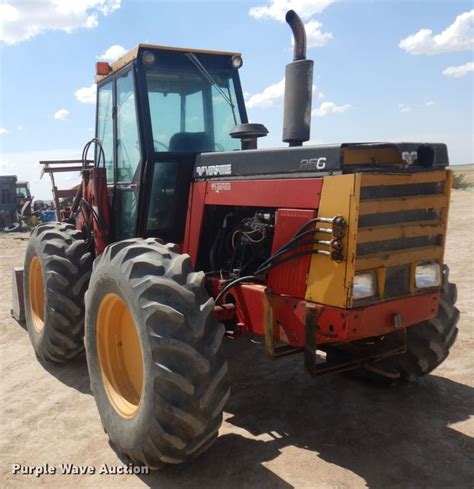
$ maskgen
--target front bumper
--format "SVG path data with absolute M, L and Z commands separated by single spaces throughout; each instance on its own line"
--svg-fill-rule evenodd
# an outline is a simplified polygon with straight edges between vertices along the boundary
M 315 342 L 320 345 L 354 341 L 359 339 L 380 336 L 395 332 L 434 317 L 438 311 L 440 295 L 439 289 L 427 293 L 350 309 L 339 308 L 315 303 L 282 295 L 272 294 L 270 290 L 264 286 L 252 284 L 245 284 L 234 289 L 235 311 L 226 312 L 228 317 L 217 318 L 223 320 L 234 316 L 239 333 L 251 333 L 268 337 L 270 331 L 274 344 L 283 344 L 302 349 L 305 344 L 305 324 L 308 307 L 316 310 L 315 319 L 313 327 Z

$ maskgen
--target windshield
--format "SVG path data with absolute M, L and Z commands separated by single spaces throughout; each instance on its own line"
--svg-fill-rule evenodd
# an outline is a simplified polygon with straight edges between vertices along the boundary
M 28 187 L 26 186 L 17 186 L 16 191 L 17 197 L 29 198 L 30 197 L 30 193 Z
M 204 69 L 200 68 L 187 53 L 164 53 L 160 52 L 153 67 L 146 70 L 146 76 L 154 147 L 155 151 L 186 152 L 198 152 L 236 150 L 240 148 L 240 141 L 230 138 L 229 133 L 236 125 L 241 123 L 233 78 L 234 70 L 219 60 L 213 62 L 213 56 L 198 60 Z

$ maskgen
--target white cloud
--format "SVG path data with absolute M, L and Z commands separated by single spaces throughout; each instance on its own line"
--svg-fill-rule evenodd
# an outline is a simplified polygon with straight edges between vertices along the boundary
M 413 103 L 415 104 L 399 103 L 398 105 L 399 111 L 402 113 L 408 113 L 414 111 L 412 110 L 417 110 L 424 107 L 431 107 L 435 105 L 435 102 L 431 100 L 424 102 Z
M 60 109 L 54 113 L 54 119 L 59 120 L 67 120 L 69 116 L 69 111 L 66 109 Z
M 295 10 L 304 20 L 309 20 L 314 14 L 319 14 L 336 1 L 337 0 L 269 0 L 266 5 L 253 7 L 249 11 L 249 15 L 257 19 L 270 19 L 284 22 L 286 12 L 291 9 Z
M 432 29 L 421 29 L 416 33 L 405 38 L 400 41 L 399 47 L 414 55 L 424 54 L 431 55 L 441 53 L 449 52 L 468 51 L 474 49 L 474 10 L 458 15 L 452 24 L 439 34 L 433 35 Z
M 10 45 L 28 40 L 39 34 L 51 30 L 59 30 L 69 33 L 78 28 L 93 28 L 98 26 L 99 20 L 99 15 L 107 15 L 120 8 L 121 0 L 43 0 L 39 1 L 25 0 L 8 0 L 0 5 L 0 40 Z
M 337 0 L 268 0 L 267 5 L 252 7 L 249 11 L 249 15 L 257 19 L 269 19 L 284 22 L 287 11 L 293 9 L 306 21 L 305 26 L 307 37 L 307 48 L 324 46 L 334 36 L 330 33 L 321 31 L 322 24 L 314 19 L 310 20 L 312 16 L 320 13 Z M 291 40 L 293 45 L 294 40 L 292 35 Z
M 0 135 L 7 134 L 9 131 L 5 128 L 0 128 Z
M 4 160 L 0 160 L 0 175 L 4 175 L 8 174 L 10 167 L 10 165 L 8 161 Z
M 321 47 L 325 45 L 329 40 L 333 38 L 332 34 L 328 32 L 322 32 L 321 29 L 322 25 L 319 21 L 312 20 L 305 24 L 305 26 L 307 37 L 307 48 L 317 47 Z M 292 44 L 294 44 L 294 40 L 292 36 Z
M 104 53 L 98 56 L 97 55 L 97 59 L 105 61 L 114 61 L 124 55 L 127 51 L 125 48 L 120 45 L 113 45 L 107 49 Z
M 412 111 L 412 107 L 408 104 L 406 104 L 402 103 L 398 105 L 400 112 L 405 113 L 411 112 Z
M 89 104 L 95 104 L 96 102 L 96 97 L 97 87 L 95 83 L 94 83 L 88 87 L 84 87 L 77 90 L 74 94 L 78 101 L 82 103 Z
M 449 67 L 442 71 L 444 76 L 458 78 L 465 76 L 469 73 L 474 71 L 474 62 L 468 62 L 463 65 Z
M 350 104 L 346 104 L 339 106 L 332 102 L 323 102 L 319 108 L 312 110 L 311 117 L 324 117 L 330 114 L 335 113 L 342 113 L 347 111 L 351 106 Z
M 247 92 L 244 93 L 244 97 L 247 109 L 262 108 L 269 108 L 281 106 L 283 105 L 285 85 L 285 80 L 284 78 L 279 82 L 267 87 L 262 91 L 253 95 Z M 324 94 L 318 91 L 315 85 L 313 85 L 312 90 L 313 99 L 321 100 L 325 98 Z
M 282 79 L 281 81 L 275 84 L 269 86 L 265 88 L 262 92 L 249 96 L 246 104 L 248 109 L 259 108 L 269 108 L 282 105 L 284 95 L 285 79 Z

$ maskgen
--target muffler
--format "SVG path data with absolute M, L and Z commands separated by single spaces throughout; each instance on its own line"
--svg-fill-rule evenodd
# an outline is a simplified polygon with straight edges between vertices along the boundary
M 313 60 L 306 60 L 306 34 L 303 22 L 294 10 L 289 10 L 286 15 L 286 21 L 292 30 L 294 38 L 294 51 L 293 62 L 287 65 L 285 71 L 284 115 L 283 126 L 283 141 L 289 143 L 290 146 L 302 146 L 302 143 L 310 139 L 313 74 Z

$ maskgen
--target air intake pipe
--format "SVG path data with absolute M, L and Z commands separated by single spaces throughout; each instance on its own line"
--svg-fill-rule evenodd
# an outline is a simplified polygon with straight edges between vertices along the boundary
M 302 143 L 310 139 L 311 112 L 313 75 L 313 60 L 306 60 L 306 34 L 303 22 L 294 10 L 289 10 L 286 15 L 286 20 L 292 30 L 294 38 L 294 53 L 293 62 L 286 66 L 285 73 L 284 111 L 283 130 L 283 141 L 289 143 L 290 146 L 302 146 Z

